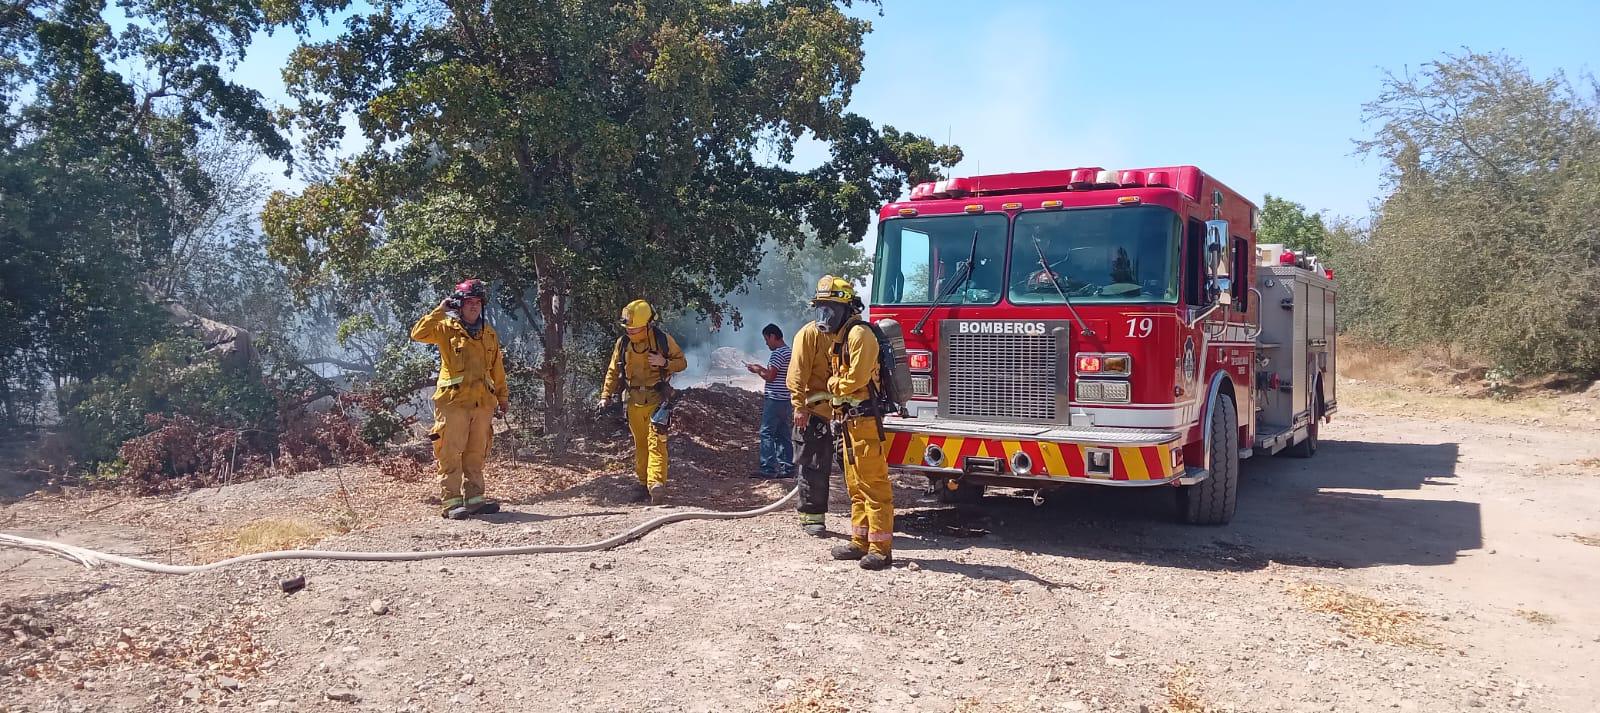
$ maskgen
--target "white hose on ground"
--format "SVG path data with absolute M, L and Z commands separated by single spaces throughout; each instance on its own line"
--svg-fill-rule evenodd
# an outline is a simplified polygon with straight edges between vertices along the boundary
M 565 545 L 538 545 L 469 549 L 395 552 L 358 552 L 315 550 L 286 550 L 243 555 L 203 565 L 168 565 L 94 550 L 67 544 L 0 533 L 0 545 L 52 554 L 81 564 L 87 568 L 102 564 L 116 564 L 160 574 L 193 574 L 251 562 L 303 559 L 391 562 L 470 557 L 484 557 L 552 553 L 588 552 L 610 549 L 635 539 L 664 525 L 689 520 L 726 520 L 756 517 L 777 511 L 796 497 L 799 488 L 793 488 L 781 499 L 757 509 L 736 512 L 694 511 L 671 513 L 649 520 L 623 532 L 595 542 Z

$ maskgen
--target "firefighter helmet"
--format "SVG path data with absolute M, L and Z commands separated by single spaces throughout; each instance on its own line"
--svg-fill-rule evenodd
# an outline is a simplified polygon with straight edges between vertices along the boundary
M 476 299 L 482 304 L 487 304 L 487 288 L 481 280 L 473 278 L 465 280 L 456 285 L 452 296 L 458 301 L 468 299 Z
M 856 302 L 856 295 L 852 284 L 847 280 L 829 275 L 825 275 L 818 281 L 812 304 L 816 305 L 820 302 L 836 302 L 849 306 Z
M 653 309 L 649 303 L 642 299 L 636 299 L 623 308 L 621 312 L 620 325 L 625 329 L 640 329 L 648 326 L 654 317 Z

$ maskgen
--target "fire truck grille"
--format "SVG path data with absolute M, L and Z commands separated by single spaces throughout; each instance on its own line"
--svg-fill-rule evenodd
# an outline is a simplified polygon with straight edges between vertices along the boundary
M 1055 337 L 1047 333 L 1036 335 L 1010 334 L 950 334 L 946 336 L 946 380 L 941 400 L 945 416 L 950 418 L 1016 420 L 1053 422 L 1058 418 L 1056 396 L 1059 352 Z

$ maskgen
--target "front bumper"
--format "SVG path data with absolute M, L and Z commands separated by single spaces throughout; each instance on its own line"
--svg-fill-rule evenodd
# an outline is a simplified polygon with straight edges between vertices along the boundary
M 963 421 L 923 417 L 905 419 L 887 416 L 884 420 L 890 467 L 939 477 L 966 478 L 1023 485 L 1079 482 L 1118 486 L 1145 486 L 1197 482 L 1205 474 L 1186 470 L 1183 458 L 1182 432 L 1135 429 L 1091 428 Z M 932 445 L 944 454 L 944 461 L 930 464 L 924 455 Z M 1019 452 L 1032 467 L 1021 473 L 1013 465 Z

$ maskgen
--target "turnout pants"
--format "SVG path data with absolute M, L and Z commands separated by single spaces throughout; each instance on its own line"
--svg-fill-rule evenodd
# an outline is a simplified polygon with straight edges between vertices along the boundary
M 492 436 L 493 407 L 435 406 L 435 424 L 431 432 L 436 460 L 442 507 L 446 510 L 465 504 L 475 504 L 484 500 L 484 464 Z
M 813 414 L 807 414 L 805 421 L 794 426 L 794 439 L 798 445 L 795 466 L 798 471 L 797 486 L 799 490 L 797 508 L 802 524 L 824 524 L 829 502 L 829 483 L 833 461 L 833 438 L 829 422 Z
M 651 425 L 651 418 L 660 402 L 637 404 L 630 401 L 627 404 L 627 418 L 635 449 L 635 474 L 641 485 L 648 487 L 665 483 L 667 479 L 668 461 L 667 440 L 668 434 L 659 432 Z
M 887 556 L 891 554 L 894 525 L 893 492 L 889 479 L 884 441 L 879 436 L 878 424 L 874 418 L 857 416 L 846 419 L 843 449 L 846 485 L 851 499 L 852 544 L 867 551 Z

